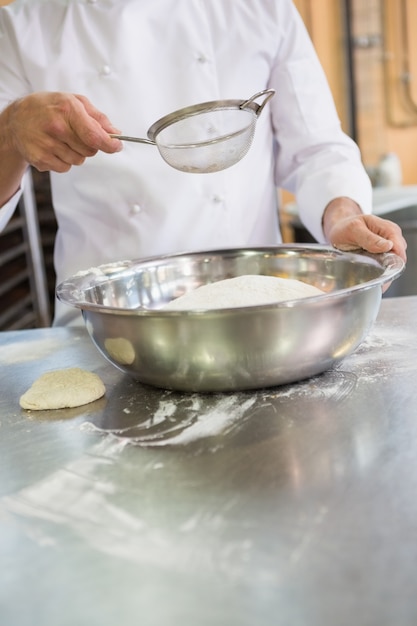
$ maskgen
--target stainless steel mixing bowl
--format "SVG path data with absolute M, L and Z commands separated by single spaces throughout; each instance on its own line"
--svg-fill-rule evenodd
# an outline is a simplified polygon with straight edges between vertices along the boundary
M 242 390 L 291 383 L 323 372 L 354 351 L 370 330 L 379 310 L 383 285 L 395 279 L 404 269 L 404 262 L 394 254 L 375 255 L 342 252 L 331 248 L 313 244 L 309 245 L 283 245 L 276 247 L 211 251 L 108 264 L 79 273 L 58 286 L 57 295 L 62 302 L 81 309 L 88 332 L 98 349 L 117 367 L 144 383 L 170 389 L 200 392 Z M 325 295 L 267 305 L 239 308 L 181 312 L 158 310 L 164 303 L 200 285 L 245 274 L 262 274 L 303 280 L 325 291 Z

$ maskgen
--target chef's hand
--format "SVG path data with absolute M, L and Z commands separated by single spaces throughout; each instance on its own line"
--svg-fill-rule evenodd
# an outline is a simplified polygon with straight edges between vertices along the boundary
M 326 207 L 323 217 L 323 229 L 327 240 L 335 247 L 344 250 L 362 249 L 372 253 L 383 253 L 391 251 L 406 261 L 406 252 L 407 244 L 402 234 L 401 228 L 393 222 L 374 215 L 364 215 L 360 208 L 355 202 L 348 198 L 341 197 L 333 200 Z
M 110 154 L 122 150 L 122 141 L 109 137 L 109 133 L 121 133 L 110 122 L 106 116 L 91 104 L 87 98 L 81 95 L 55 92 L 40 92 L 31 94 L 13 103 L 1 114 L 6 116 L 5 137 L 12 152 L 18 153 L 23 160 L 40 171 L 66 172 L 74 165 L 81 165 L 87 157 L 93 156 L 100 150 Z

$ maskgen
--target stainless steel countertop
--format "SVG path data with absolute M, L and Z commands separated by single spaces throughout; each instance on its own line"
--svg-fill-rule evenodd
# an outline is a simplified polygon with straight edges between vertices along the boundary
M 49 329 L 0 333 L 0 624 L 10 626 L 166 626 L 267 626 L 415 626 L 417 622 L 417 297 L 384 298 L 376 324 L 363 344 L 334 370 L 298 384 L 252 392 L 214 395 L 183 394 L 144 387 L 116 370 L 101 357 L 83 330 Z M 42 372 L 76 365 L 99 373 L 108 389 L 105 398 L 78 409 L 31 413 L 19 409 L 18 398 Z

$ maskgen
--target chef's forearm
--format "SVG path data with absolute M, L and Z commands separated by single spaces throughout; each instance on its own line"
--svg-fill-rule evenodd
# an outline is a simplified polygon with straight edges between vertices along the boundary
M 9 119 L 12 105 L 0 112 L 0 203 L 0 207 L 4 205 L 16 192 L 20 186 L 22 178 L 28 166 L 28 164 L 20 154 L 14 145 Z

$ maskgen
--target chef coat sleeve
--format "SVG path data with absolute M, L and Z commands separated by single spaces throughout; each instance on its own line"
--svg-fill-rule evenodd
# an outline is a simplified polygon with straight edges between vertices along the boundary
M 275 184 L 295 194 L 300 219 L 313 236 L 320 242 L 325 241 L 322 225 L 322 215 L 327 204 L 334 198 L 344 196 L 351 198 L 359 205 L 364 213 L 370 213 L 372 209 L 372 188 L 370 180 L 362 163 L 359 149 L 355 142 L 343 132 L 331 92 L 319 60 L 300 16 L 291 2 L 283 2 L 285 30 L 272 68 L 269 86 L 276 90 L 276 96 L 271 101 L 272 122 L 277 146 Z
M 19 201 L 22 194 L 22 189 L 21 187 L 8 202 L 0 208 L 0 233 L 2 232 L 10 220 L 13 215 L 15 211 Z
M 33 91 L 32 87 L 26 77 L 19 54 L 18 43 L 18 38 L 14 28 L 13 21 L 11 15 L 7 9 L 0 10 L 0 110 L 2 110 L 11 102 Z M 23 191 L 24 185 L 24 176 L 20 188 L 6 204 L 0 207 L 0 232 L 4 229 L 15 211 Z

